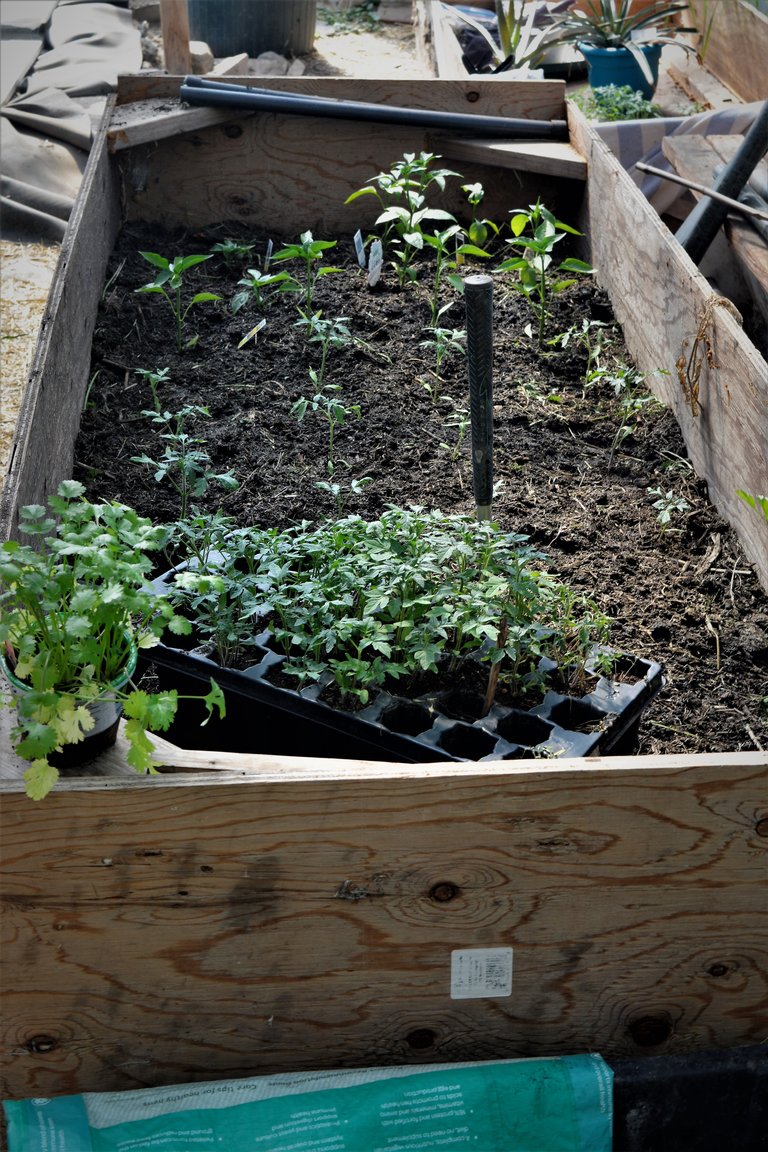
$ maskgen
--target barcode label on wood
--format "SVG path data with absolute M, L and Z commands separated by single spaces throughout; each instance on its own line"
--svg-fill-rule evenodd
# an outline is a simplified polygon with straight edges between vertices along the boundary
M 455 950 L 451 952 L 451 999 L 507 997 L 511 995 L 512 987 L 513 948 L 481 948 L 477 949 Z

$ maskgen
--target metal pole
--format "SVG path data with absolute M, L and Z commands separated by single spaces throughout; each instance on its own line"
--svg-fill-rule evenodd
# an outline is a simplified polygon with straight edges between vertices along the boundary
M 713 186 L 714 191 L 736 199 L 748 181 L 757 164 L 768 150 L 768 99 L 762 107 L 734 157 L 725 167 Z M 699 202 L 675 234 L 678 241 L 694 262 L 698 264 L 706 253 L 729 211 L 727 206 L 712 198 L 705 198 Z
M 493 416 L 492 393 L 493 315 L 493 284 L 491 275 L 469 275 L 464 280 L 467 333 L 467 358 L 470 399 L 473 481 L 477 520 L 490 520 L 493 491 Z

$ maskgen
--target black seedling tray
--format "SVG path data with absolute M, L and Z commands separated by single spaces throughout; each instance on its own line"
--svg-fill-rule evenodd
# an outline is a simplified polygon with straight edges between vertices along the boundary
M 258 636 L 252 666 L 241 672 L 220 666 L 206 656 L 162 645 L 141 652 L 143 660 L 154 665 L 161 688 L 177 687 L 180 694 L 199 694 L 211 677 L 222 687 L 227 703 L 227 717 L 198 728 L 202 711 L 199 703 L 182 701 L 167 739 L 199 748 L 280 755 L 324 756 L 397 762 L 480 761 L 603 755 L 632 749 L 642 711 L 663 686 L 661 666 L 646 659 L 621 656 L 616 663 L 616 680 L 593 674 L 591 691 L 579 697 L 548 691 L 539 704 L 527 711 L 494 704 L 486 716 L 475 720 L 456 719 L 455 715 L 480 715 L 483 697 L 450 691 L 426 694 L 410 700 L 380 690 L 366 707 L 353 713 L 330 705 L 319 697 L 331 680 L 331 675 L 297 691 L 270 683 L 270 677 L 285 661 L 269 647 L 269 633 Z M 585 667 L 591 672 L 597 652 Z

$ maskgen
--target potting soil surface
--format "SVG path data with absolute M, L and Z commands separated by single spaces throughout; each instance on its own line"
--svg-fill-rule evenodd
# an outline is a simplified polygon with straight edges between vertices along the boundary
M 494 283 L 494 519 L 505 530 L 523 533 L 546 557 L 549 570 L 593 598 L 612 620 L 611 645 L 662 664 L 666 686 L 643 715 L 636 752 L 646 754 L 755 750 L 768 747 L 768 603 L 734 533 L 707 500 L 706 486 L 692 471 L 675 417 L 625 371 L 630 363 L 606 296 L 588 276 L 552 299 L 544 348 L 539 350 L 531 306 L 502 274 Z M 240 487 L 228 492 L 213 482 L 194 505 L 209 511 L 220 508 L 239 523 L 278 526 L 337 515 L 337 503 L 328 488 L 329 424 L 310 407 L 301 422 L 290 412 L 297 399 L 316 394 L 308 370 L 320 370 L 320 345 L 308 341 L 297 310 L 303 297 L 285 293 L 260 312 L 251 302 L 235 314 L 229 305 L 246 268 L 261 266 L 268 238 L 275 248 L 299 238 L 259 235 L 223 225 L 213 233 L 163 233 L 140 226 L 126 227 L 113 255 L 93 343 L 92 379 L 77 446 L 75 476 L 85 482 L 89 498 L 119 500 L 160 522 L 179 517 L 179 499 L 169 480 L 154 480 L 155 468 L 131 460 L 142 454 L 161 460 L 164 428 L 141 413 L 154 407 L 149 383 L 136 370 L 169 370 L 158 391 L 161 409 L 175 415 L 186 405 L 204 406 L 211 415 L 186 418 L 185 430 L 201 441 L 193 447 L 209 455 L 212 472 L 234 472 Z M 317 279 L 311 308 L 325 319 L 342 319 L 353 341 L 330 350 L 324 376 L 348 414 L 334 437 L 332 482 L 339 485 L 344 511 L 375 519 L 391 502 L 472 514 L 474 508 L 466 357 L 454 347 L 444 357 L 437 380 L 430 305 L 432 264 L 402 290 L 389 266 L 371 289 L 347 236 L 323 260 L 344 270 Z M 139 252 L 202 253 L 228 237 L 254 244 L 251 254 L 229 263 L 218 255 L 190 270 L 182 293 L 186 304 L 196 292 L 215 292 L 222 300 L 194 305 L 187 315 L 183 337 L 194 345 L 177 352 L 173 315 L 163 297 L 135 293 L 154 273 Z M 445 284 L 439 304 L 453 303 L 437 322 L 451 333 L 465 329 L 465 303 Z M 588 350 L 579 335 L 585 326 L 593 349 L 601 337 L 603 376 L 587 384 Z M 263 317 L 265 326 L 241 348 L 237 346 Z M 295 261 L 270 267 L 302 276 Z M 565 347 L 548 341 L 570 331 Z M 352 480 L 366 481 L 358 494 L 351 490 Z

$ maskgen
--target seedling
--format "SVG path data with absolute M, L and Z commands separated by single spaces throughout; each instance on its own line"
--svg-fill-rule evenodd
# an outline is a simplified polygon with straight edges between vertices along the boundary
M 593 643 L 604 639 L 608 622 L 593 603 L 536 569 L 543 557 L 527 545 L 524 538 L 467 517 L 391 506 L 378 521 L 349 516 L 315 526 L 306 523 L 280 531 L 251 528 L 221 542 L 227 554 L 222 564 L 212 552 L 209 564 L 177 576 L 171 592 L 173 601 L 196 619 L 196 631 L 208 636 L 217 647 L 233 644 L 230 634 L 248 639 L 266 627 L 287 658 L 283 671 L 294 676 L 300 686 L 330 670 L 342 694 L 367 702 L 374 690 L 385 682 L 437 670 L 439 664 L 455 669 L 469 654 L 501 667 L 501 678 L 515 688 L 535 672 L 540 657 L 557 653 L 582 666 Z
M 552 249 L 569 234 L 581 235 L 576 229 L 556 219 L 548 209 L 538 200 L 526 210 L 514 212 L 510 225 L 514 237 L 505 242 L 521 250 L 521 255 L 504 261 L 496 271 L 515 271 L 517 277 L 512 286 L 529 301 L 538 321 L 538 345 L 543 349 L 546 322 L 549 314 L 549 298 L 563 291 L 576 281 L 572 277 L 565 279 L 551 279 Z M 573 258 L 567 258 L 561 262 L 556 271 L 590 275 L 595 270 L 583 261 Z
M 316 386 L 320 392 L 323 387 L 328 358 L 331 351 L 354 343 L 354 338 L 349 331 L 346 322 L 348 317 L 328 318 L 322 318 L 322 312 L 318 311 L 310 316 L 301 311 L 301 318 L 294 326 L 304 328 L 309 343 L 319 343 L 321 347 L 321 360 L 319 369 L 316 375 Z
M 304 304 L 307 312 L 312 312 L 314 291 L 317 281 L 322 277 L 342 271 L 337 267 L 320 264 L 323 254 L 336 246 L 336 241 L 314 240 L 311 230 L 301 234 L 300 242 L 287 245 L 272 256 L 272 262 L 280 262 L 288 260 L 296 260 L 304 263 L 305 271 Z
M 301 291 L 301 287 L 296 280 L 285 271 L 274 273 L 261 272 L 257 269 L 250 267 L 244 277 L 239 280 L 238 284 L 243 289 L 232 298 L 230 308 L 235 314 L 250 302 L 259 310 L 265 309 L 279 293 Z
M 240 242 L 230 239 L 215 244 L 210 248 L 211 253 L 221 255 L 228 265 L 240 263 L 249 257 L 255 245 Z
M 136 293 L 153 293 L 162 295 L 170 306 L 174 316 L 176 327 L 176 345 L 179 352 L 183 351 L 184 347 L 183 335 L 186 318 L 191 308 L 201 303 L 218 301 L 220 297 L 214 293 L 206 292 L 197 293 L 184 308 L 182 301 L 182 290 L 185 274 L 189 269 L 211 258 L 211 254 L 200 254 L 174 258 L 170 260 L 157 253 L 141 251 L 140 255 L 158 270 L 154 280 L 138 289 Z M 198 341 L 194 336 L 186 345 L 191 346 Z
M 393 254 L 393 262 L 400 287 L 414 280 L 417 274 L 412 262 L 424 246 L 424 224 L 430 221 L 447 221 L 455 223 L 455 217 L 446 210 L 429 207 L 426 201 L 426 190 L 432 183 L 444 191 L 447 177 L 460 175 L 450 169 L 432 169 L 432 162 L 439 158 L 435 154 L 422 152 L 417 158 L 416 153 L 406 153 L 401 161 L 396 162 L 389 171 L 380 173 L 363 187 L 352 193 L 344 203 L 350 203 L 365 195 L 372 195 L 377 198 L 383 210 L 376 220 L 376 226 L 385 225 L 383 242 Z
M 208 453 L 198 446 L 204 443 L 201 438 L 190 435 L 185 429 L 188 419 L 211 417 L 208 408 L 196 405 L 188 405 L 176 412 L 145 410 L 141 413 L 154 424 L 165 429 L 159 436 L 166 443 L 163 454 L 158 461 L 145 453 L 131 458 L 132 462 L 150 466 L 155 469 L 154 480 L 159 483 L 167 479 L 179 496 L 181 518 L 186 517 L 190 499 L 202 497 L 213 482 L 230 492 L 238 487 L 238 482 L 232 472 L 215 473 L 210 466 L 211 459 Z
M 615 329 L 610 325 L 598 320 L 584 318 L 581 327 L 574 325 L 546 342 L 550 345 L 565 349 L 572 343 L 581 348 L 587 355 L 587 363 L 584 375 L 584 382 L 588 385 L 593 382 L 593 374 L 603 373 L 603 353 L 614 344 Z
M 440 442 L 440 447 L 447 451 L 452 462 L 456 463 L 460 458 L 464 441 L 471 425 L 470 414 L 466 409 L 457 408 L 454 412 L 445 422 L 445 428 L 456 429 L 456 438 L 452 446 L 446 442 Z
M 345 425 L 350 417 L 360 418 L 360 405 L 347 406 L 337 395 L 341 390 L 341 385 L 328 383 L 321 385 L 318 373 L 313 369 L 309 370 L 310 379 L 316 390 L 312 398 L 300 397 L 292 406 L 291 413 L 298 422 L 302 422 L 308 411 L 318 413 L 328 424 L 328 442 L 326 468 L 329 479 L 334 476 L 336 466 L 335 453 L 335 438 L 337 430 Z
M 440 386 L 442 382 L 442 367 L 445 360 L 455 353 L 466 354 L 466 330 L 437 327 L 431 327 L 426 330 L 433 334 L 425 340 L 419 346 L 434 349 L 435 358 L 434 379 L 429 381 L 421 381 L 430 396 L 434 405 L 439 404 L 441 397 Z
M 162 409 L 159 392 L 159 386 L 168 382 L 169 378 L 170 369 L 168 367 L 154 371 L 143 369 L 136 369 L 135 374 L 145 379 L 150 388 L 155 413 L 160 413 Z
M 736 494 L 749 506 L 756 510 L 761 510 L 766 521 L 768 524 L 768 496 L 760 495 L 753 495 L 739 489 Z
M 663 491 L 660 487 L 649 488 L 649 494 L 658 497 L 651 506 L 657 510 L 657 518 L 661 535 L 669 528 L 673 515 L 680 515 L 689 510 L 691 506 L 685 498 L 677 494 L 672 490 Z
M 489 233 L 499 236 L 499 226 L 487 218 L 478 219 L 477 212 L 480 204 L 485 195 L 485 190 L 480 182 L 461 186 L 462 191 L 466 192 L 467 200 L 472 209 L 472 221 L 468 229 L 468 235 L 471 242 L 483 249 L 489 240 Z
M 363 489 L 373 481 L 373 477 L 367 476 L 365 477 L 352 479 L 347 487 L 340 481 L 320 481 L 315 485 L 318 489 L 327 493 L 334 499 L 337 517 L 342 517 L 350 496 L 358 496 L 363 494 Z
M 482 258 L 488 258 L 488 253 L 473 244 L 461 243 L 460 239 L 464 234 L 459 225 L 454 223 L 442 231 L 436 231 L 431 235 L 423 234 L 423 242 L 435 250 L 435 268 L 430 306 L 432 326 L 436 326 L 441 310 L 439 300 L 443 277 L 447 278 L 456 290 L 463 291 L 463 282 L 460 276 L 453 275 L 460 259 L 465 255 L 471 255 Z

